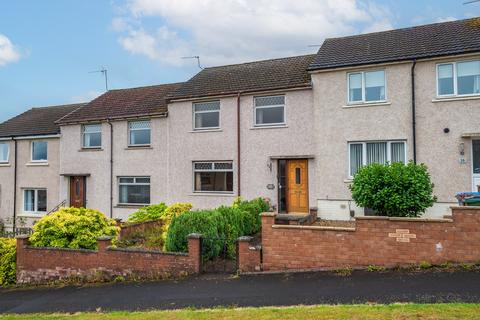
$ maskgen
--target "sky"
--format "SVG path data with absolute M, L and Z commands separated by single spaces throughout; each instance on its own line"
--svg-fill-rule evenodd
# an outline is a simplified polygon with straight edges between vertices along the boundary
M 196 60 L 181 57 L 200 56 L 200 62 L 204 67 L 314 53 L 325 38 L 386 30 L 444 21 L 480 16 L 480 3 L 463 4 L 466 0 L 220 0 L 28 0 L 0 0 L 0 123 L 33 107 L 56 105 L 89 101 L 105 91 L 105 82 L 101 73 L 95 72 L 105 67 L 108 71 L 108 89 L 116 89 L 182 81 L 187 80 L 199 71 Z

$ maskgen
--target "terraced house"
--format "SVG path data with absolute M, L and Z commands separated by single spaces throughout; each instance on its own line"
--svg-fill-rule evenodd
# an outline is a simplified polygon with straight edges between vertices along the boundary
M 69 205 L 97 208 L 113 217 L 124 218 L 138 207 L 149 203 L 187 201 L 199 208 L 228 204 L 238 195 L 248 198 L 260 196 L 268 197 L 280 213 L 306 213 L 316 207 L 320 218 L 345 219 L 369 213 L 368 209 L 355 207 L 348 188 L 352 178 L 361 166 L 374 162 L 414 161 L 427 164 L 433 180 L 438 201 L 425 215 L 444 216 L 449 206 L 455 204 L 455 192 L 480 190 L 480 117 L 478 113 L 480 94 L 480 26 L 478 18 L 347 37 L 327 39 L 316 54 L 203 69 L 187 82 L 129 89 L 113 90 L 57 119 L 54 124 L 60 126 L 58 170 L 49 173 L 49 180 L 58 182 L 57 198 L 49 199 L 46 210 L 33 212 L 39 216 L 64 200 Z M 12 217 L 11 201 L 15 198 L 8 181 L 1 179 L 1 217 Z M 6 122 L 0 126 L 5 136 L 11 136 Z M 18 214 L 24 213 L 20 204 L 16 209 Z

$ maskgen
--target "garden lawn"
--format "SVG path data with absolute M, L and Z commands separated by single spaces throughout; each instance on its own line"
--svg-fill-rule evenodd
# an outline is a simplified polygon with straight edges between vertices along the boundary
M 180 319 L 203 319 L 207 320 L 227 319 L 231 320 L 242 319 L 255 320 L 273 319 L 380 319 L 479 319 L 480 311 L 480 304 L 393 304 L 389 305 L 332 305 L 283 307 L 241 308 L 196 309 L 187 309 L 168 311 L 130 312 L 55 314 L 8 315 L 0 316 L 0 319 L 74 319 L 82 320 L 87 319 L 91 320 L 98 319 L 136 319 L 140 320 L 159 319 L 175 320 Z

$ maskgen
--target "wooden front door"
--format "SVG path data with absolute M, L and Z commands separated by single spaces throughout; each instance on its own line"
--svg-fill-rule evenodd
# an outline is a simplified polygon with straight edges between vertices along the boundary
M 86 205 L 86 177 L 84 176 L 74 176 L 70 177 L 70 206 L 78 208 L 87 206 Z
M 302 213 L 309 213 L 308 192 L 308 160 L 304 159 L 299 160 L 287 160 L 287 211 L 293 213 L 297 212 Z

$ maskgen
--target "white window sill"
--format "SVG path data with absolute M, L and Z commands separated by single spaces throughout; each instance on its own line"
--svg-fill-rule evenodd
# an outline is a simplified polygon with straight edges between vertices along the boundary
M 0 163 L 0 167 L 9 167 L 12 165 L 9 163 Z
M 344 179 L 344 183 L 352 183 L 353 182 L 353 178 L 346 178 L 348 179 Z
M 285 124 L 280 124 L 276 125 L 260 125 L 251 127 L 250 130 L 265 129 L 276 129 L 283 128 L 287 128 L 289 127 Z
M 439 102 L 457 101 L 470 100 L 476 100 L 480 99 L 480 95 L 473 95 L 471 96 L 457 96 L 441 97 L 437 97 L 431 101 L 434 103 Z
M 101 148 L 82 148 L 77 151 L 81 152 L 102 151 L 105 149 Z
M 49 163 L 47 162 L 30 162 L 25 165 L 27 166 L 49 166 Z
M 220 193 L 212 192 L 195 192 L 189 195 L 192 196 L 206 196 L 213 197 L 211 196 L 224 197 L 233 197 L 237 196 L 233 193 L 224 193 L 218 192 Z
M 113 207 L 116 208 L 141 208 L 147 206 L 151 205 L 149 204 L 117 204 L 117 205 Z
M 366 107 L 385 106 L 391 105 L 391 102 L 386 101 L 384 102 L 377 102 L 367 103 L 349 104 L 341 107 L 344 108 L 353 108 Z
M 32 212 L 28 212 L 26 213 L 22 213 L 18 214 L 18 217 L 25 218 L 41 218 L 47 214 L 46 212 L 40 212 L 36 213 Z
M 222 129 L 218 128 L 213 128 L 211 129 L 195 129 L 191 131 L 188 132 L 193 133 L 211 132 L 219 132 L 223 131 Z
M 149 145 L 140 145 L 138 146 L 133 145 L 126 147 L 125 150 L 139 150 L 152 149 L 154 148 Z

